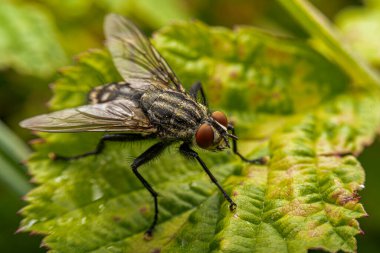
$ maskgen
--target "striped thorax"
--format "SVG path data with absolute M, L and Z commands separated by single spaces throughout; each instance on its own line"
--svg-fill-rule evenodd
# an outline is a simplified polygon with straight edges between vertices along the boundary
M 144 94 L 141 98 L 141 104 L 143 109 L 150 121 L 158 130 L 158 135 L 161 139 L 172 140 L 178 139 L 187 141 L 192 139 L 194 136 L 196 131 L 201 123 L 207 119 L 207 108 L 201 104 L 198 103 L 185 93 L 171 90 L 160 90 L 154 89 Z

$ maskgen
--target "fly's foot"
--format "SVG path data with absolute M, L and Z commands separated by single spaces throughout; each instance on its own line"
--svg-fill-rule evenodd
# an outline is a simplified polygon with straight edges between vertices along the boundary
M 231 202 L 229 208 L 231 212 L 235 211 L 237 207 L 237 204 L 233 202 Z
M 247 159 L 245 158 L 242 160 L 248 163 L 260 165 L 264 165 L 267 164 L 268 160 L 269 162 L 269 158 L 268 156 L 265 156 L 258 158 L 250 160 L 251 159 Z
M 269 161 L 269 157 L 268 156 L 264 156 L 257 159 L 258 160 L 258 164 L 260 165 L 264 165 L 268 163 Z
M 144 240 L 149 241 L 153 239 L 153 229 L 149 228 L 145 233 L 144 236 Z
M 49 152 L 51 153 L 48 153 L 49 160 L 50 159 L 54 161 L 67 161 L 72 160 L 77 158 L 75 157 L 69 157 L 61 156 L 53 152 Z

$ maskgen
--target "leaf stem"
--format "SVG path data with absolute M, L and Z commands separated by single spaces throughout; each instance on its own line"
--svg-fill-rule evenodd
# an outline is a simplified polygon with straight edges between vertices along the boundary
M 20 163 L 27 158 L 29 153 L 30 153 L 29 149 L 5 124 L 0 121 L 0 180 L 4 182 L 11 189 L 20 195 L 24 195 L 31 187 L 27 180 L 21 173 L 22 172 Z
M 322 47 L 317 48 L 322 54 L 335 61 L 353 80 L 356 85 L 365 85 L 370 83 L 373 84 L 380 85 L 380 79 L 376 72 L 360 57 L 354 53 L 341 37 L 339 33 L 332 23 L 318 10 L 312 5 L 305 0 L 277 0 L 298 22 L 302 26 L 306 29 L 316 42 L 321 43 Z
M 0 150 L 5 154 L 10 157 L 13 161 L 17 162 L 21 162 L 21 161 L 26 159 L 28 156 L 30 152 L 29 148 L 25 145 L 23 141 L 21 141 L 19 137 L 12 132 L 5 124 L 0 121 Z
M 27 181 L 19 172 L 18 173 L 19 169 L 16 165 L 9 161 L 1 154 L 0 155 L 0 180 L 4 182 L 5 184 L 9 186 L 9 188 L 13 190 L 20 195 L 23 195 L 27 193 L 31 188 L 30 184 Z

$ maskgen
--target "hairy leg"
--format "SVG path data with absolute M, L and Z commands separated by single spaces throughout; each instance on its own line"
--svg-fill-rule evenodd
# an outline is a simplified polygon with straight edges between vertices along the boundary
M 197 81 L 199 82 L 194 83 L 191 87 L 189 91 L 189 93 L 196 101 L 198 97 L 198 92 L 200 93 L 201 99 L 201 103 L 207 107 L 208 105 L 204 90 L 203 89 L 201 82 Z
M 211 172 L 203 161 L 199 156 L 198 153 L 191 149 L 187 143 L 183 143 L 180 147 L 180 152 L 186 156 L 190 158 L 196 159 L 201 166 L 202 166 L 203 170 L 207 173 L 211 180 L 218 188 L 221 191 L 225 198 L 230 204 L 229 208 L 230 208 L 231 211 L 235 210 L 237 206 L 232 200 L 228 194 L 225 191 Z
M 89 156 L 99 154 L 104 150 L 106 141 L 107 142 L 120 142 L 135 141 L 149 139 L 154 137 L 150 135 L 146 136 L 145 136 L 133 134 L 107 134 L 102 137 L 94 150 L 82 154 L 69 157 L 61 156 L 56 154 L 52 154 L 51 157 L 54 160 L 63 160 L 67 161 L 69 160 L 73 160 Z
M 152 236 L 153 231 L 157 223 L 159 210 L 158 212 L 158 205 L 157 198 L 158 194 L 144 178 L 138 171 L 138 168 L 142 165 L 156 157 L 161 154 L 161 152 L 171 143 L 158 142 L 149 148 L 143 153 L 134 160 L 131 166 L 134 173 L 144 186 L 151 194 L 154 199 L 154 206 L 155 210 L 154 217 L 153 221 L 151 225 L 148 229 L 145 234 L 145 239 L 150 239 Z
M 256 164 L 264 164 L 266 163 L 266 159 L 265 157 L 261 157 L 256 159 L 248 159 L 246 158 L 238 152 L 237 141 L 236 139 L 232 139 L 232 149 L 234 153 L 235 154 L 239 156 L 244 162 Z M 235 130 L 233 125 L 231 124 L 228 125 L 228 131 L 229 129 L 234 136 L 235 134 Z

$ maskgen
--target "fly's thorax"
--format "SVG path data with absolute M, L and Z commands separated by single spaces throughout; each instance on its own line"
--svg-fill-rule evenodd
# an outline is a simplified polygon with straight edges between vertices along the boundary
M 188 141 L 192 139 L 201 122 L 207 118 L 207 108 L 197 102 L 185 93 L 169 90 L 153 90 L 145 93 L 141 98 L 142 107 L 152 124 L 157 127 L 159 137 L 163 139 L 170 139 L 174 140 L 176 139 Z

